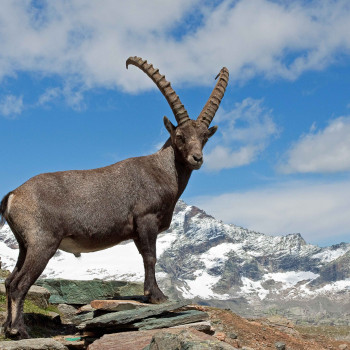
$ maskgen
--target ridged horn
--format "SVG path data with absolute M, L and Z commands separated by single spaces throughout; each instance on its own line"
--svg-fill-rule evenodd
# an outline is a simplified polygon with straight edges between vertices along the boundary
M 223 67 L 220 72 L 216 77 L 215 80 L 219 77 L 215 87 L 212 92 L 207 102 L 196 120 L 203 122 L 208 128 L 211 122 L 214 117 L 217 110 L 223 97 L 228 83 L 229 77 L 229 72 L 227 68 Z
M 180 125 L 190 119 L 186 110 L 184 106 L 181 102 L 179 97 L 176 93 L 171 86 L 170 82 L 165 79 L 165 76 L 160 74 L 158 69 L 154 68 L 152 64 L 147 63 L 147 59 L 146 61 L 139 57 L 135 56 L 133 57 L 129 57 L 126 62 L 126 67 L 127 69 L 129 64 L 134 65 L 139 68 L 151 78 L 165 97 L 171 108 L 177 121 L 178 125 Z

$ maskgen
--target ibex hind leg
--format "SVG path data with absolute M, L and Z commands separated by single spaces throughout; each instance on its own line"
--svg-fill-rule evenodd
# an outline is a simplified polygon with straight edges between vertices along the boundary
M 24 338 L 29 338 L 24 322 L 23 311 L 23 306 L 25 297 L 30 288 L 41 274 L 44 270 L 49 260 L 55 253 L 60 243 L 58 240 L 51 241 L 47 240 L 49 236 L 41 235 L 43 241 L 33 242 L 27 247 L 27 251 L 23 265 L 21 269 L 16 274 L 9 284 L 9 289 L 11 301 L 11 319 L 10 324 L 7 328 L 5 334 L 7 337 L 23 339 Z
M 6 278 L 5 282 L 6 294 L 7 312 L 7 316 L 6 320 L 3 325 L 4 330 L 6 333 L 8 329 L 11 325 L 12 316 L 11 315 L 11 294 L 10 285 L 12 281 L 16 276 L 21 269 L 24 263 L 26 255 L 27 250 L 22 240 L 17 238 L 19 245 L 19 254 L 16 265 L 10 275 Z M 17 237 L 16 233 L 15 236 Z

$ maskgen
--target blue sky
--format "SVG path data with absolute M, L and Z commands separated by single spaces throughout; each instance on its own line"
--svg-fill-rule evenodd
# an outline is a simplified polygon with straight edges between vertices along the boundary
M 106 165 L 128 157 L 154 153 L 168 137 L 161 118 L 166 115 L 175 123 L 172 113 L 163 96 L 149 79 L 135 67 L 125 68 L 125 60 L 130 56 L 138 55 L 153 63 L 171 82 L 192 118 L 196 118 L 210 94 L 215 83 L 214 78 L 223 65 L 230 69 L 230 82 L 220 108 L 212 124 L 220 127 L 205 149 L 205 165 L 194 173 L 182 198 L 189 203 L 200 206 L 219 219 L 268 234 L 284 234 L 300 232 L 307 241 L 321 245 L 350 241 L 350 36 L 350 3 L 346 1 L 269 1 L 265 0 L 217 1 L 181 0 L 174 2 L 136 0 L 132 2 L 101 1 L 97 2 L 75 1 L 3 1 L 0 16 L 0 125 L 1 139 L 0 196 L 4 195 L 38 173 L 72 169 L 88 169 Z

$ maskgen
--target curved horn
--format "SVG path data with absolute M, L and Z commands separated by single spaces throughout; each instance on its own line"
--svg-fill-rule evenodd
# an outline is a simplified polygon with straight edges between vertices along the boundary
M 223 67 L 220 72 L 215 79 L 219 78 L 214 89 L 213 90 L 207 102 L 196 120 L 203 122 L 208 128 L 213 119 L 223 97 L 228 83 L 229 77 L 229 72 L 227 68 Z
M 178 125 L 182 124 L 190 119 L 186 110 L 184 106 L 181 102 L 179 97 L 176 93 L 171 86 L 170 82 L 165 79 L 165 76 L 160 74 L 158 69 L 154 68 L 152 64 L 147 63 L 147 61 L 139 57 L 135 56 L 136 57 L 129 57 L 126 62 L 126 67 L 127 69 L 129 64 L 134 65 L 139 68 L 151 78 L 165 97 L 169 104 L 172 110 L 177 121 Z

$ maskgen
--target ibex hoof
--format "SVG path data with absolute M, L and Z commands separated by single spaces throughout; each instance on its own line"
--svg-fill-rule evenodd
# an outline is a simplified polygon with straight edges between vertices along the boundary
M 14 339 L 26 339 L 30 338 L 26 330 L 22 329 L 12 328 L 8 328 L 5 333 L 6 337 Z
M 148 295 L 148 301 L 153 304 L 158 304 L 163 303 L 168 301 L 168 297 L 164 295 L 160 290 L 158 293 L 153 293 Z

